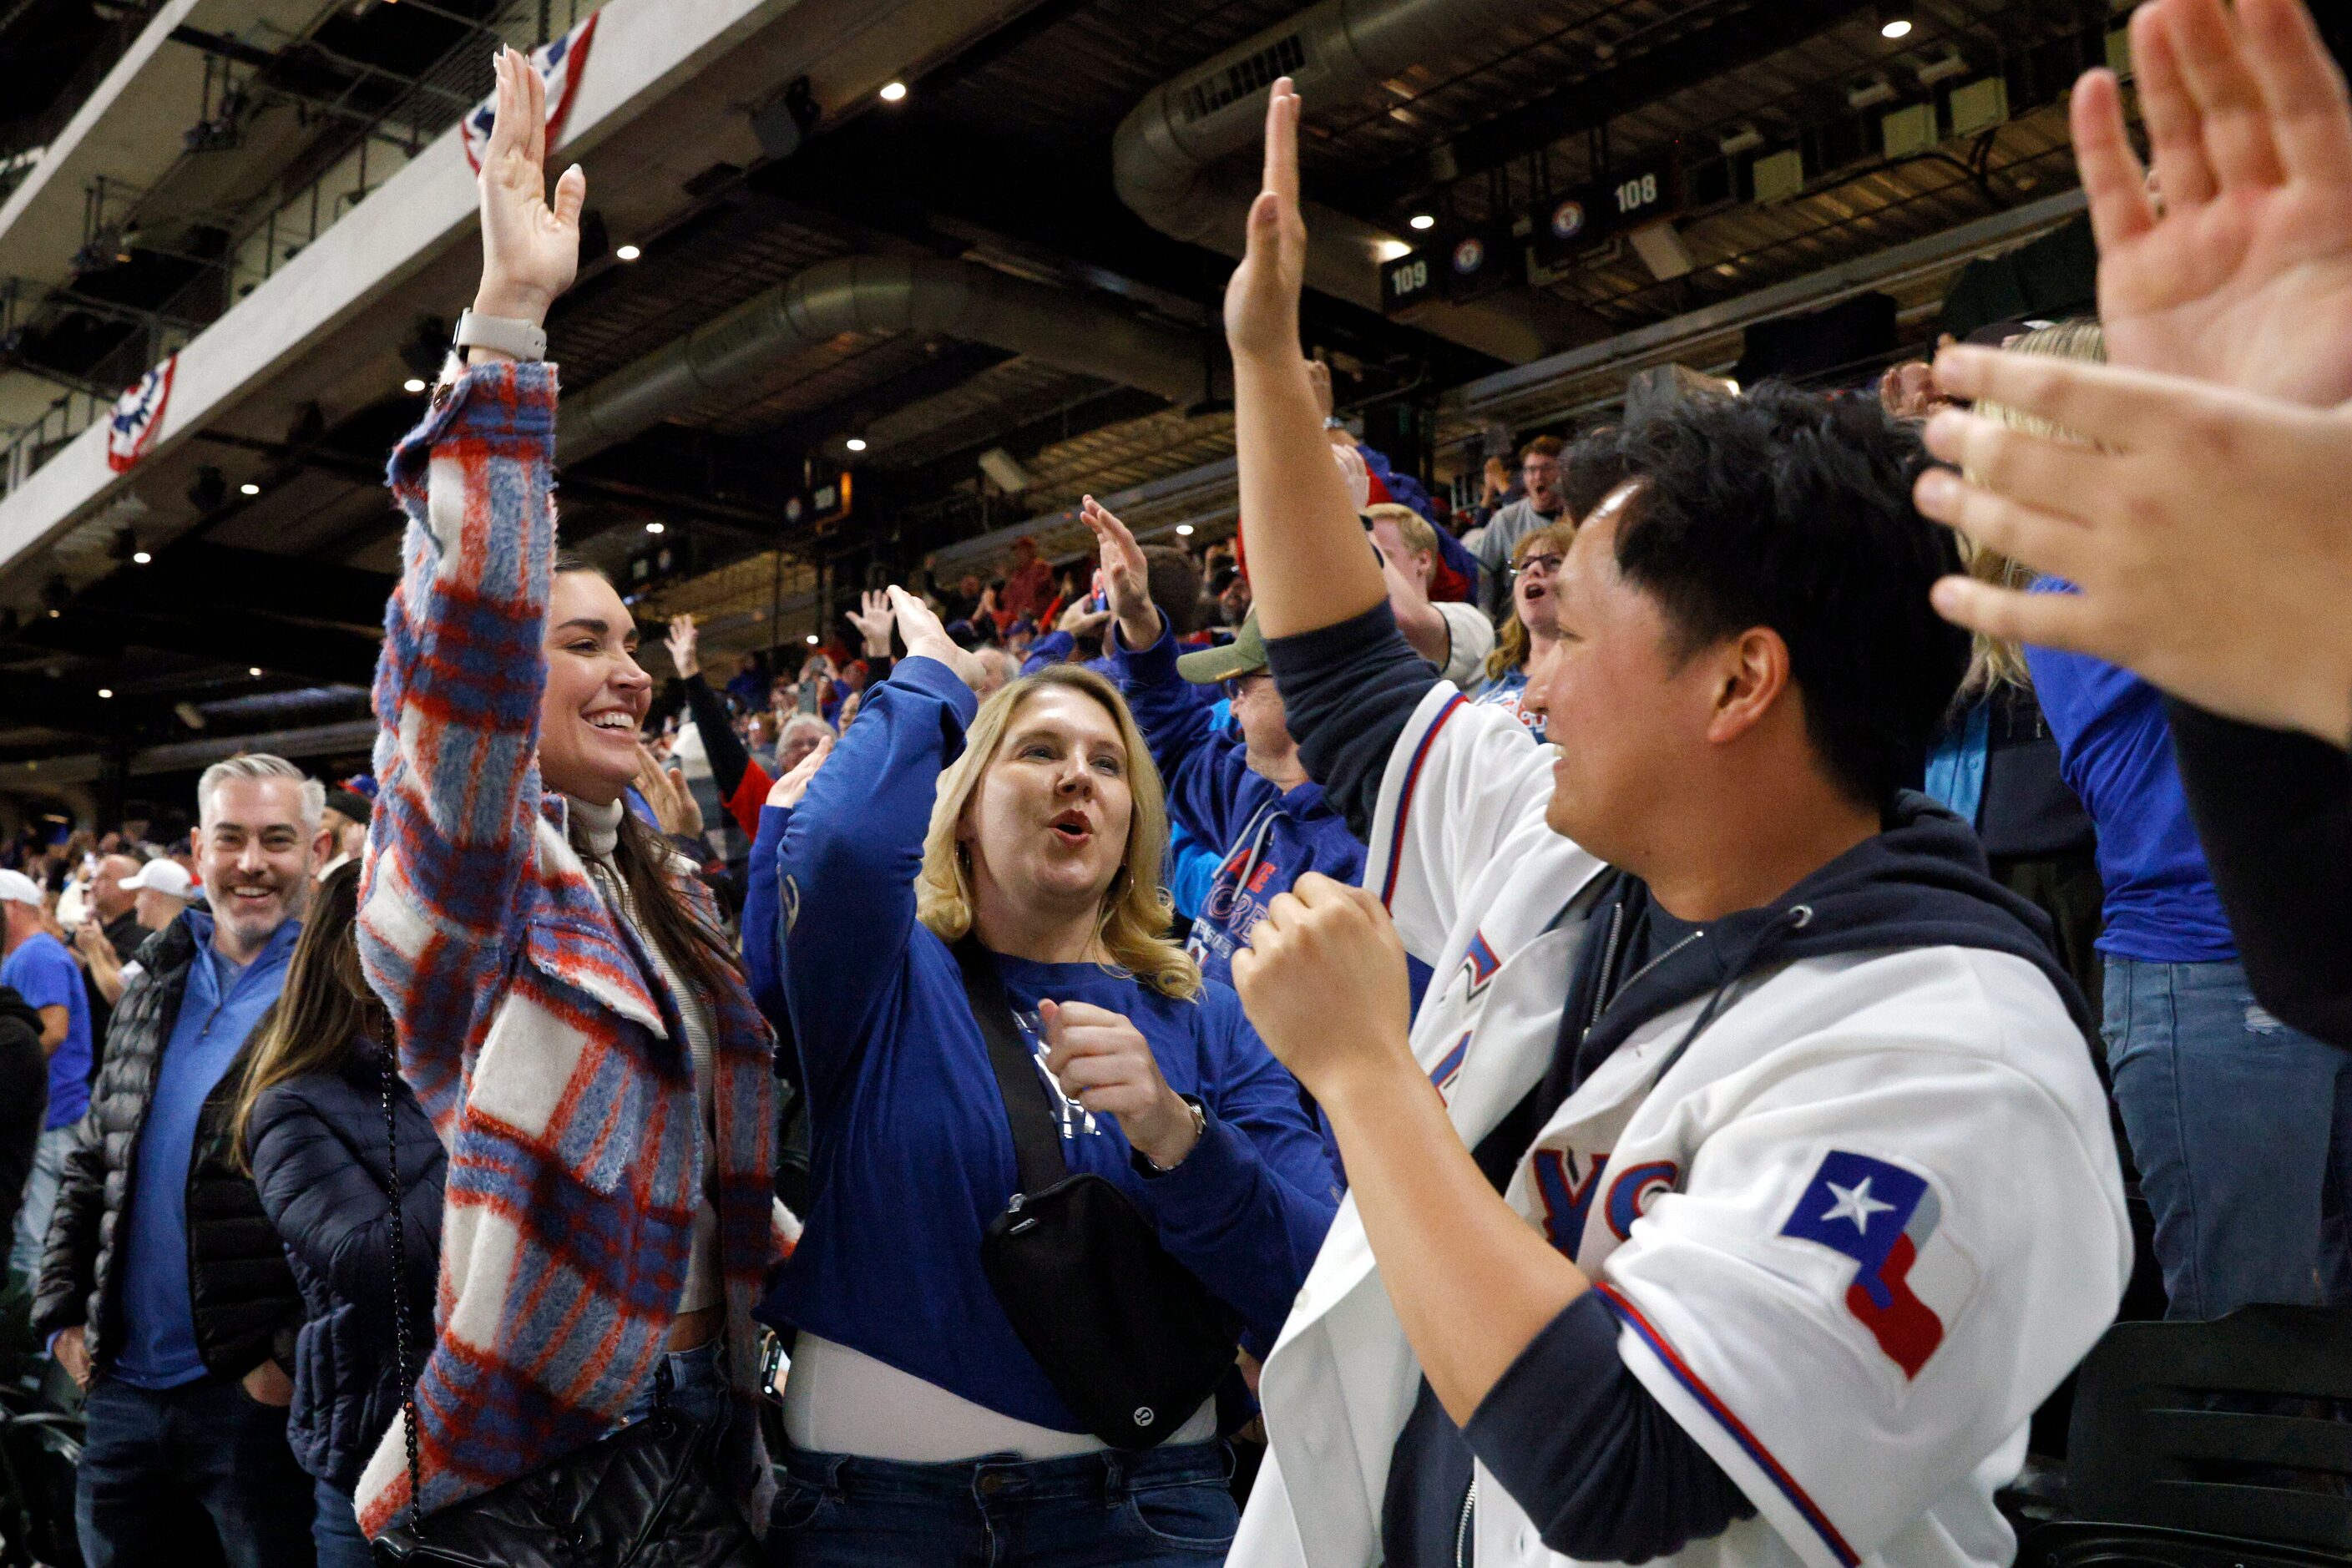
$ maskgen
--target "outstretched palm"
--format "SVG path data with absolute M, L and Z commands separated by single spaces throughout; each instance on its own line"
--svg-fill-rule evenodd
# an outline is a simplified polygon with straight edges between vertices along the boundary
M 880 591 L 867 591 L 862 595 L 862 608 L 849 611 L 847 617 L 860 634 L 865 652 L 871 658 L 887 655 L 894 617 L 887 594 Z
M 485 268 L 478 308 L 488 313 L 537 321 L 576 276 L 585 179 L 577 164 L 564 173 L 550 203 L 545 179 L 546 128 L 545 83 L 523 55 L 509 47 L 496 57 L 496 115 L 478 180 Z
M 1248 214 L 1245 255 L 1228 283 L 1223 310 L 1229 344 L 1235 356 L 1298 356 L 1298 304 L 1303 279 L 1307 237 L 1299 205 L 1297 142 L 1300 100 L 1287 77 L 1276 79 L 1270 94 L 1265 125 L 1263 188 Z
M 1160 616 L 1150 595 L 1149 562 L 1129 529 L 1089 494 L 1083 499 L 1080 517 L 1095 536 L 1098 545 L 1103 588 L 1111 612 L 1119 618 L 1122 631 L 1131 647 L 1145 647 L 1158 637 Z
M 2161 214 L 2125 137 L 2119 90 L 2112 76 L 2095 72 L 2076 89 L 2074 132 L 2101 254 L 2097 292 L 2110 360 L 2121 365 L 2180 374 L 2310 405 L 2332 405 L 2352 396 L 2352 120 L 2343 82 L 2297 0 L 2242 0 L 2233 19 L 2217 0 L 2158 0 L 2135 16 L 2132 35 L 2144 118 L 2151 142 Z

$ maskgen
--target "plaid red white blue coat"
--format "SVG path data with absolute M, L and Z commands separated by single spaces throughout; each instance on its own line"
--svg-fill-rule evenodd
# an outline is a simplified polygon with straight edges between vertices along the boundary
M 772 1484 L 757 1429 L 754 1299 L 783 1243 L 772 1217 L 772 1034 L 739 979 L 712 997 L 717 1140 L 709 1151 L 677 1009 L 630 931 L 614 919 L 566 838 L 564 797 L 543 789 L 536 761 L 547 605 L 556 542 L 551 470 L 558 396 L 553 365 L 479 366 L 437 390 L 434 411 L 394 452 L 389 482 L 408 517 L 404 563 L 374 687 L 380 801 L 370 840 L 359 939 L 367 974 L 394 1018 L 401 1068 L 450 1152 L 433 1343 L 417 1387 L 424 1507 L 427 1513 L 552 1462 L 607 1432 L 654 1372 L 684 1286 L 701 1170 L 712 1159 L 736 1416 L 719 1450 L 725 1477 L 762 1527 Z M 359 1480 L 361 1526 L 373 1536 L 409 1503 L 403 1436 L 395 1422 Z M 680 884 L 709 913 L 706 891 L 684 877 Z

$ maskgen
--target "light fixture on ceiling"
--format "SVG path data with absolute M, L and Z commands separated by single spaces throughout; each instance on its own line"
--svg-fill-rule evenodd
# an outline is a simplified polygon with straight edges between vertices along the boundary
M 641 248 L 634 244 L 624 244 L 616 248 L 614 254 L 621 261 L 631 262 L 639 258 L 642 254 Z
M 144 550 L 135 551 L 131 559 L 133 564 L 143 565 L 152 563 L 152 553 Z
M 1915 29 L 1909 5 L 1901 4 L 1881 4 L 1875 8 L 1880 36 L 1892 41 L 1906 37 Z
M 1408 217 L 1408 226 L 1416 231 L 1426 231 L 1434 227 L 1436 220 L 1433 215 L 1427 213 L 1416 213 Z
M 111 688 L 100 687 L 97 691 L 97 696 L 102 700 L 111 699 L 114 693 Z
M 1033 477 L 1012 453 L 1003 447 L 995 447 L 980 453 L 976 463 L 982 473 L 1001 489 L 1009 494 L 1017 494 L 1028 489 L 1034 481 Z
M 1194 531 L 1194 526 L 1190 523 L 1179 523 L 1174 530 L 1175 534 L 1180 537 L 1191 537 Z
M 905 100 L 908 96 L 908 89 L 903 81 L 895 79 L 881 87 L 878 95 L 883 101 L 895 104 Z
M 845 444 L 847 450 L 854 453 L 862 452 L 867 449 L 867 442 L 864 437 L 853 436 L 847 438 Z
M 1725 157 L 1733 157 L 1762 145 L 1764 139 L 1761 130 L 1752 121 L 1743 121 L 1724 131 L 1718 138 L 1718 149 Z
M 1915 74 L 1921 87 L 1932 87 L 1940 81 L 1968 74 L 1972 68 L 1957 46 L 1948 44 L 1916 67 Z
M 425 392 L 427 384 L 423 378 L 412 376 L 403 382 L 403 391 L 412 395 Z
M 816 633 L 812 632 L 806 636 L 805 641 L 808 646 L 816 646 L 821 640 Z
M 645 530 L 648 534 L 660 535 L 666 531 L 666 524 L 659 521 L 649 521 L 645 525 Z
M 259 484 L 252 481 L 247 481 L 238 486 L 240 494 L 248 498 L 258 496 L 261 492 L 261 488 Z
M 1884 72 L 1874 72 L 1850 82 L 1846 93 L 1846 100 L 1850 108 L 1856 110 L 1865 110 L 1893 101 L 1896 96 L 1894 87 Z
M 257 679 L 263 676 L 265 670 L 260 667 L 249 667 L 248 671 L 249 676 Z
M 1403 241 L 1391 238 L 1384 238 L 1376 243 L 1375 251 L 1378 260 L 1384 262 L 1397 260 L 1412 253 L 1412 247 Z

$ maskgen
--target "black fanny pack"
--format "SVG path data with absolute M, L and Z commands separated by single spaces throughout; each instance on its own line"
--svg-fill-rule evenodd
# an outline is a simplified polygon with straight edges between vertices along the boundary
M 1241 1321 L 1160 1245 L 1151 1224 L 1115 1184 L 1096 1174 L 1071 1174 L 1062 1152 L 1055 1110 L 987 952 L 969 936 L 954 948 L 973 1016 L 987 1043 L 1016 1158 L 1017 1189 L 1005 1210 L 990 1224 L 982 1245 L 982 1263 L 1001 1307 L 1056 1392 L 1092 1434 L 1117 1449 L 1153 1448 L 1185 1423 L 1234 1368 Z

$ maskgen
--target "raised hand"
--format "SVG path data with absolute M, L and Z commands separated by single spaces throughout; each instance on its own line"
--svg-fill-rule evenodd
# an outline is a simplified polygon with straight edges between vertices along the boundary
M 1110 620 L 1113 613 L 1109 608 L 1091 608 L 1091 595 L 1076 598 L 1063 610 L 1055 629 L 1069 635 L 1075 639 L 1081 639 L 1098 630 Z
M 772 784 L 764 804 L 772 807 L 791 807 L 798 805 L 835 745 L 835 736 L 828 734 L 822 738 L 806 756 Z
M 987 681 L 987 670 L 977 658 L 950 639 L 937 616 L 924 601 L 894 584 L 886 590 L 899 636 L 912 657 L 929 658 L 949 666 L 966 684 L 977 689 Z
M 1934 604 L 1949 620 L 1980 632 L 2093 655 L 2124 666 L 2191 703 L 2256 724 L 2300 729 L 2342 747 L 2352 735 L 2352 507 L 2346 503 L 2342 475 L 2352 470 L 2352 405 L 2321 412 L 2178 379 L 2050 358 L 1952 350 L 1937 360 L 1938 379 L 1958 395 L 1992 399 L 2075 433 L 2096 447 L 2032 436 L 1958 411 L 1939 414 L 1927 427 L 1929 448 L 1967 467 L 1975 483 L 1933 469 L 1917 485 L 1920 509 L 1995 551 L 2078 584 L 2079 593 L 2028 595 L 1953 576 L 1936 585 Z
M 884 658 L 889 655 L 893 616 L 887 592 L 866 591 L 862 595 L 862 608 L 849 611 L 847 618 L 862 636 L 864 654 L 868 658 Z
M 1300 100 L 1288 76 L 1276 80 L 1269 95 L 1265 125 L 1262 190 L 1248 213 L 1244 258 L 1230 279 L 1224 300 L 1224 318 L 1229 344 L 1237 360 L 1246 354 L 1265 361 L 1299 357 L 1298 310 L 1306 250 L 1306 230 L 1300 212 L 1297 145 Z
M 1149 564 L 1142 549 L 1126 525 L 1088 494 L 1083 498 L 1080 516 L 1097 542 L 1102 583 L 1110 610 L 1118 618 L 1122 637 L 1132 650 L 1148 647 L 1158 641 L 1163 619 L 1150 595 Z
M 699 673 L 698 658 L 698 634 L 692 616 L 681 614 L 671 617 L 665 641 L 679 679 L 690 679 Z
M 2130 34 L 2160 208 L 2126 136 L 2119 86 L 2108 71 L 2089 72 L 2076 87 L 2072 110 L 2074 138 L 2099 250 L 2098 298 L 2110 360 L 2118 365 L 2191 377 L 2308 405 L 2329 406 L 2352 396 L 2352 116 L 2344 82 L 2299 0 L 2240 0 L 2233 17 L 2219 0 L 2154 0 L 2133 15 Z
M 576 275 L 585 184 L 584 174 L 576 163 L 564 173 L 549 202 L 545 178 L 546 116 L 544 82 L 522 54 L 509 47 L 496 58 L 496 118 L 477 176 L 485 266 L 473 309 L 481 314 L 542 322 L 551 301 L 570 285 Z
M 1234 955 L 1232 973 L 1246 1015 L 1271 1051 L 1318 1100 L 1336 1102 L 1365 1073 L 1415 1071 L 1408 1042 L 1411 1016 L 1410 986 L 1405 952 L 1388 912 L 1374 894 L 1311 871 L 1270 902 L 1266 914 L 1251 931 L 1249 946 Z

